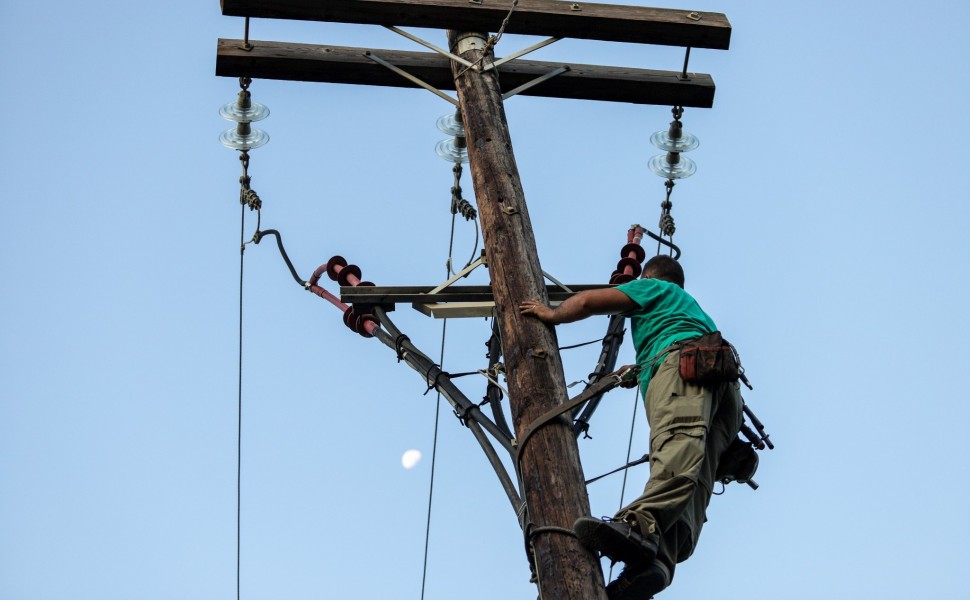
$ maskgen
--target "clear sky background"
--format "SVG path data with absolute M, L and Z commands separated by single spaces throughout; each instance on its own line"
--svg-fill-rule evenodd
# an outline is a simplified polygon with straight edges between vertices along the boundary
M 693 51 L 690 70 L 712 74 L 718 86 L 714 109 L 687 109 L 682 121 L 700 140 L 697 175 L 677 185 L 672 198 L 689 289 L 740 349 L 756 390 L 745 395 L 778 445 L 762 456 L 758 492 L 735 484 L 713 502 L 699 548 L 662 599 L 965 598 L 970 541 L 966 439 L 970 400 L 966 389 L 970 197 L 967 184 L 968 2 L 707 2 L 665 6 L 727 13 L 734 27 L 730 51 Z M 3 600 L 228 599 L 236 595 L 236 476 L 240 209 L 237 153 L 220 146 L 219 106 L 235 98 L 238 82 L 214 76 L 216 39 L 243 37 L 243 19 L 221 16 L 217 0 L 46 2 L 6 1 L 0 4 L 0 89 L 2 93 L 0 294 L 0 596 Z M 385 346 L 347 331 L 336 309 L 295 285 L 271 241 L 246 249 L 244 284 L 241 585 L 243 599 L 420 599 L 436 408 L 435 394 Z M 273 113 L 262 125 L 272 142 L 252 153 L 252 186 L 264 200 L 262 227 L 278 229 L 302 278 L 337 253 L 362 267 L 365 278 L 384 285 L 432 285 L 444 280 L 449 245 L 451 166 L 435 156 L 436 122 L 451 106 L 425 91 L 255 80 L 251 90 Z M 656 229 L 664 182 L 648 171 L 649 135 L 670 121 L 670 108 L 521 97 L 507 102 L 508 119 L 544 270 L 567 283 L 607 282 L 632 222 Z M 441 401 L 425 599 L 535 599 L 516 518 L 476 443 Z M 627 389 L 608 395 L 580 449 L 588 477 L 623 464 L 637 400 Z M 380 27 L 253 21 L 251 39 L 421 50 Z M 682 65 L 682 50 L 565 40 L 534 55 L 535 59 L 675 70 Z M 489 321 L 472 319 L 449 322 L 444 367 L 454 372 L 483 368 Z M 437 358 L 442 325 L 403 305 L 392 316 L 418 346 Z M 593 515 L 610 515 L 620 506 L 621 476 L 589 486 Z M 584 379 L 598 354 L 595 346 L 566 353 L 567 382 Z M 600 338 L 606 319 L 559 327 L 563 345 Z M 456 224 L 455 262 L 473 253 L 474 227 Z M 643 412 L 634 424 L 633 456 L 647 452 Z M 466 377 L 459 384 L 473 400 L 484 394 L 485 380 Z M 534 40 L 506 35 L 497 54 L 509 54 Z M 401 454 L 413 447 L 425 456 L 412 470 L 401 467 Z M 626 499 L 644 484 L 646 470 L 632 469 Z M 417 31 L 443 45 L 443 31 Z M 620 361 L 633 360 L 628 339 Z

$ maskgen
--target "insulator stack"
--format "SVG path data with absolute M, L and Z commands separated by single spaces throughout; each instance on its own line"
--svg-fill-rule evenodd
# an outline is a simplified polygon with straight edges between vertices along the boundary
M 361 269 L 356 265 L 349 264 L 342 256 L 333 256 L 324 267 L 329 278 L 345 287 L 374 286 L 374 283 L 367 281 L 361 281 Z M 342 305 L 344 309 L 343 321 L 350 329 L 365 337 L 373 337 L 373 330 L 380 325 L 370 308 L 366 307 Z M 313 274 L 317 280 L 324 269 L 323 267 Z M 311 278 L 311 284 L 316 284 L 315 280 Z
M 610 284 L 617 285 L 632 281 L 639 277 L 642 272 L 641 265 L 646 255 L 645 251 L 640 244 L 643 234 L 643 228 L 638 225 L 633 225 L 628 232 L 628 242 L 621 250 L 620 254 L 621 258 L 617 265 L 617 270 L 613 272 L 610 280 Z

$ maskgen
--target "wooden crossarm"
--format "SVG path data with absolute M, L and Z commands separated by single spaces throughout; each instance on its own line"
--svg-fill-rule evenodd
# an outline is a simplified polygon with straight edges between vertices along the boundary
M 367 58 L 368 51 L 439 89 L 455 90 L 454 79 L 448 59 L 438 53 L 342 47 L 265 41 L 250 41 L 254 47 L 251 51 L 242 50 L 242 40 L 219 39 L 215 73 L 220 76 L 353 84 L 400 87 L 417 87 L 414 83 Z M 672 106 L 710 108 L 713 104 L 715 86 L 710 74 L 690 74 L 689 80 L 683 81 L 678 72 L 573 64 L 569 71 L 522 92 L 522 95 Z M 500 65 L 501 83 L 506 92 L 562 66 L 564 64 L 521 59 Z
M 550 0 L 520 0 L 505 30 L 509 33 L 556 37 L 717 49 L 729 49 L 731 26 L 724 14 L 674 9 Z M 512 6 L 511 0 L 483 0 L 477 3 L 466 0 L 221 0 L 223 15 L 298 20 L 323 21 L 491 32 L 497 31 Z

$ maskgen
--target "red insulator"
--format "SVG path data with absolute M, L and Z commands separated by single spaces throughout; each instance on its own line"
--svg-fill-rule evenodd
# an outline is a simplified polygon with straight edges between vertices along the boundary
M 356 324 L 357 326 L 357 333 L 366 338 L 374 337 L 374 332 L 379 326 L 379 321 L 372 314 L 360 315 Z
M 367 314 L 355 316 L 352 328 L 355 332 L 364 337 L 373 337 L 373 330 L 379 324 L 373 315 Z
M 628 257 L 620 259 L 617 264 L 617 271 L 638 278 L 642 271 L 640 262 L 633 258 Z
M 338 270 L 337 282 L 342 286 L 355 286 L 360 282 L 361 272 L 360 268 L 356 265 L 347 265 Z
M 343 313 L 343 321 L 346 326 L 352 330 L 356 331 L 354 326 L 357 316 L 354 311 L 353 307 L 352 307 Z
M 617 285 L 625 283 L 632 281 L 637 278 L 631 275 L 624 273 L 615 272 L 611 278 L 609 283 L 612 285 Z
M 327 263 L 327 273 L 331 280 L 337 281 L 339 271 L 348 264 L 345 258 L 335 254 Z
M 619 255 L 623 258 L 634 258 L 638 263 L 642 263 L 646 256 L 646 253 L 642 246 L 636 243 L 629 243 L 622 248 Z

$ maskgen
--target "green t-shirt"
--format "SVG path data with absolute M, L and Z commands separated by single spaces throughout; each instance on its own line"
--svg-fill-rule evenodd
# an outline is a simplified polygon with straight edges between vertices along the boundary
M 636 303 L 639 307 L 622 314 L 630 318 L 633 341 L 637 354 L 637 363 L 641 368 L 640 385 L 644 394 L 655 367 L 651 360 L 670 345 L 676 342 L 700 336 L 718 330 L 713 321 L 700 307 L 694 298 L 676 284 L 656 279 L 638 279 L 616 287 Z

